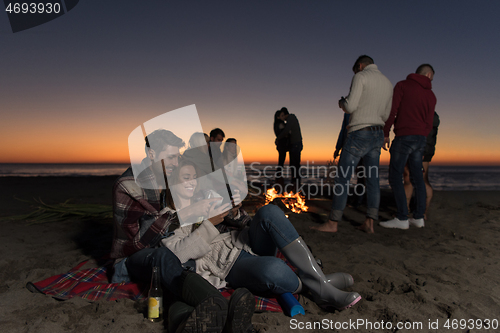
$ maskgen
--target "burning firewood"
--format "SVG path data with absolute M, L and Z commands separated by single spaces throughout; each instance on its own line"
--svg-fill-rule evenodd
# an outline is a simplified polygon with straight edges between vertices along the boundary
M 280 194 L 273 188 L 268 190 L 265 194 L 266 198 L 266 204 L 271 203 L 278 205 L 281 209 L 285 211 L 282 206 L 294 213 L 299 214 L 303 212 L 307 212 L 309 208 L 308 207 L 305 202 L 305 197 L 298 192 L 294 194 L 293 192 Z

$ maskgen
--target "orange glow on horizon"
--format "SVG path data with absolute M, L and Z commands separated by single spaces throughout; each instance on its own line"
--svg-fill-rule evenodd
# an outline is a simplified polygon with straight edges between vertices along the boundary
M 133 125 L 109 126 L 109 122 L 96 123 L 89 121 L 75 121 L 74 127 L 63 123 L 58 124 L 57 130 L 52 129 L 53 124 L 48 119 L 42 119 L 37 122 L 25 123 L 21 134 L 15 126 L 8 127 L 1 133 L 2 141 L 0 148 L 0 163 L 112 163 L 129 164 L 128 142 L 127 138 Z M 453 132 L 447 133 L 445 129 L 439 132 L 436 153 L 432 161 L 432 165 L 500 165 L 500 144 L 494 144 L 496 138 L 488 137 L 480 138 L 474 142 L 464 139 L 464 135 Z M 236 137 L 246 164 L 257 162 L 264 164 L 276 164 L 278 160 L 278 153 L 274 144 L 274 134 L 269 131 L 258 135 L 244 127 L 238 128 L 229 128 L 226 132 L 227 137 Z M 325 165 L 328 161 L 333 159 L 334 146 L 336 139 L 333 132 L 324 137 L 324 131 L 312 132 L 303 131 L 304 147 L 301 156 L 302 165 Z M 389 165 L 390 156 L 389 152 L 382 150 L 380 158 L 380 165 Z M 286 163 L 288 166 L 288 153 Z
M 128 155 L 128 149 L 125 144 L 119 149 L 107 147 L 101 147 L 98 149 L 83 146 L 73 147 L 61 146 L 46 150 L 37 149 L 37 146 L 29 150 L 26 146 L 21 150 L 3 147 L 0 151 L 0 163 L 107 163 L 126 164 L 130 163 Z M 431 164 L 436 165 L 500 165 L 500 156 L 490 156 L 487 159 L 483 154 L 468 155 L 466 159 L 461 152 L 454 151 L 446 152 L 441 151 L 432 158 Z M 278 160 L 278 151 L 269 149 L 251 153 L 245 151 L 245 147 L 242 147 L 243 157 L 246 164 L 256 163 L 263 164 L 277 164 Z M 325 165 L 328 161 L 333 159 L 333 152 L 329 156 L 325 154 L 317 155 L 313 155 L 303 151 L 301 162 L 302 165 Z M 380 159 L 380 165 L 388 165 L 390 160 L 390 155 L 386 152 L 382 152 Z M 285 165 L 289 163 L 288 154 Z

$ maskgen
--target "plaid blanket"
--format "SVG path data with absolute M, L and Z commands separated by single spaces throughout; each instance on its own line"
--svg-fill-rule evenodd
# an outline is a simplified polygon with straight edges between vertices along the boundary
M 87 260 L 80 263 L 75 267 L 66 273 L 53 276 L 41 281 L 33 283 L 29 282 L 26 287 L 33 292 L 40 292 L 60 300 L 66 300 L 71 298 L 77 296 L 90 301 L 105 300 L 111 301 L 123 298 L 128 298 L 134 300 L 147 298 L 148 286 L 142 286 L 135 283 L 109 283 L 107 272 L 110 265 L 106 265 L 93 268 L 82 269 L 91 260 Z M 281 306 L 275 298 L 267 298 L 256 296 L 256 312 L 282 312 Z M 234 290 L 230 289 L 224 289 L 220 291 L 228 299 Z M 276 256 L 285 259 L 279 252 Z

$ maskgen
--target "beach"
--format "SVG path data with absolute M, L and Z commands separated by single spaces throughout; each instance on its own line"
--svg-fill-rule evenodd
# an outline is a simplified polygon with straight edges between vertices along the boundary
M 374 234 L 366 234 L 354 228 L 364 219 L 363 209 L 347 208 L 337 234 L 315 232 L 308 227 L 325 221 L 331 202 L 328 198 L 319 197 L 306 201 L 310 212 L 289 215 L 290 220 L 318 258 L 322 261 L 325 273 L 340 271 L 349 272 L 356 282 L 352 288 L 364 298 L 351 308 L 343 311 L 325 312 L 306 296 L 300 296 L 299 300 L 307 313 L 291 318 L 282 313 L 257 313 L 252 321 L 257 332 L 348 332 L 498 332 L 500 316 L 500 191 L 436 191 L 425 228 L 404 230 L 386 229 L 376 226 Z M 150 324 L 137 309 L 137 303 L 129 299 L 90 302 L 77 297 L 61 302 L 49 296 L 31 292 L 25 287 L 28 282 L 35 282 L 66 272 L 84 260 L 103 257 L 110 250 L 113 228 L 111 219 L 97 220 L 71 219 L 67 221 L 28 225 L 27 221 L 9 221 L 6 216 L 30 213 L 34 204 L 15 199 L 31 200 L 40 197 L 46 204 L 56 204 L 71 199 L 73 203 L 111 204 L 114 176 L 100 177 L 0 177 L 0 228 L 0 332 L 165 332 L 164 322 Z M 390 190 L 383 190 L 380 212 L 380 220 L 390 219 L 395 209 Z M 255 207 L 249 203 L 246 207 L 250 213 Z

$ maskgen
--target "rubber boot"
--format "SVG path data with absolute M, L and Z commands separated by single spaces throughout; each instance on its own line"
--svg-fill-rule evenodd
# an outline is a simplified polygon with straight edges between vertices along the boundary
M 335 272 L 337 273 L 327 274 L 325 276 L 326 278 L 328 283 L 337 288 L 342 290 L 352 286 L 354 283 L 353 277 L 349 274 L 341 272 Z
M 255 297 L 247 288 L 238 288 L 232 293 L 229 303 L 228 317 L 223 332 L 226 333 L 249 333 L 253 331 L 252 318 L 255 311 Z
M 219 291 L 201 276 L 191 271 L 184 271 L 182 274 L 182 299 L 184 303 L 194 308 L 190 316 L 175 329 L 175 332 L 204 332 L 217 333 L 222 332 L 226 322 L 228 310 L 228 302 Z M 172 319 L 177 323 L 177 319 Z
M 301 237 L 295 240 L 280 250 L 290 263 L 298 269 L 300 278 L 305 286 L 309 288 L 317 304 L 323 307 L 332 307 L 338 310 L 342 310 L 350 307 L 357 303 L 362 298 L 357 292 L 345 292 L 338 289 L 331 285 L 317 263 L 314 257 Z
M 336 273 L 329 274 L 325 274 L 328 283 L 335 287 L 335 288 L 340 289 L 342 290 L 352 286 L 354 284 L 354 280 L 350 274 L 340 272 L 336 272 Z M 300 279 L 299 280 L 299 286 L 296 291 L 292 292 L 295 294 L 299 293 L 303 291 L 303 285 Z

